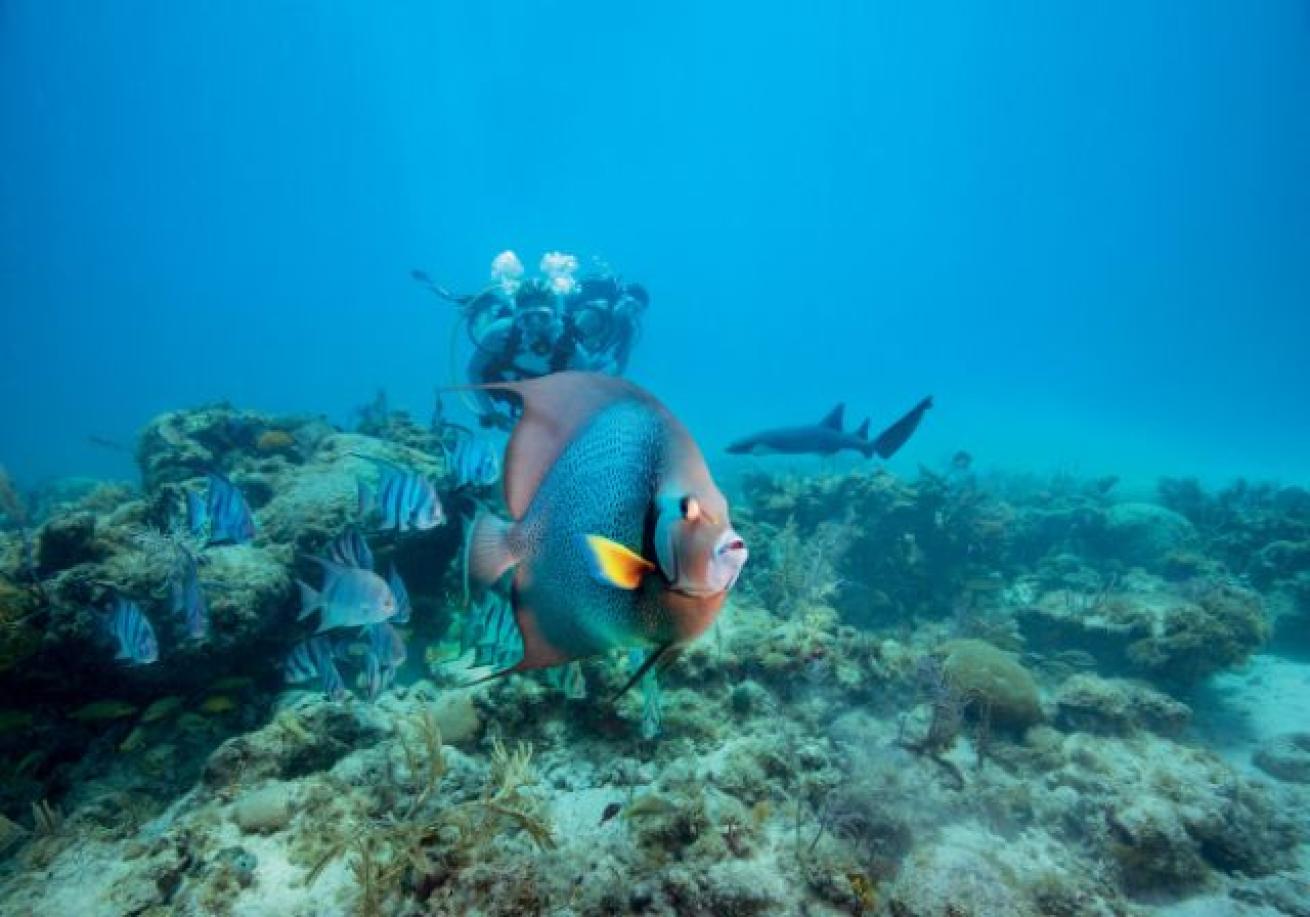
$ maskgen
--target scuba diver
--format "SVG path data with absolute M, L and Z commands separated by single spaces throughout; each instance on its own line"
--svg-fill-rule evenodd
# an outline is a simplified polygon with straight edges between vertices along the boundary
M 554 252 L 544 255 L 540 263 L 541 276 L 524 280 L 524 268 L 513 251 L 503 252 L 492 261 L 492 284 L 475 294 L 455 294 L 433 282 L 426 273 L 415 269 L 411 275 L 438 296 L 456 305 L 473 350 L 465 371 L 469 384 L 525 380 L 568 369 L 623 375 L 639 332 L 641 316 L 649 305 L 649 295 L 641 284 L 628 284 L 604 269 L 578 277 L 578 260 L 571 255 Z M 497 392 L 477 391 L 478 412 L 482 425 L 507 429 L 513 425 L 518 409 L 514 401 Z

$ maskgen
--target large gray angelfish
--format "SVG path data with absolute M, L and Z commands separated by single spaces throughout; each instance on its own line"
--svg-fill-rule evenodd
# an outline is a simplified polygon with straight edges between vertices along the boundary
M 565 372 L 527 381 L 486 385 L 521 397 L 525 408 L 507 447 L 503 481 L 512 523 L 486 513 L 474 521 L 468 559 L 473 576 L 489 584 L 513 568 L 512 607 L 525 646 L 523 660 L 505 672 L 556 666 L 617 647 L 644 645 L 655 648 L 629 686 L 657 659 L 667 664 L 674 652 L 704 632 L 718 615 L 748 556 L 744 541 L 731 527 L 726 500 L 712 480 L 702 454 L 685 427 L 653 396 L 630 382 L 598 374 Z

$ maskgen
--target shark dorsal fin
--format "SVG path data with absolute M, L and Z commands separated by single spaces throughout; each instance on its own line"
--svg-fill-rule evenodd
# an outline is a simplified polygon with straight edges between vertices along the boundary
M 858 439 L 867 441 L 870 427 L 870 421 L 867 417 L 856 430 L 855 435 Z
M 819 426 L 833 429 L 839 431 L 843 429 L 844 403 L 838 403 L 820 422 Z

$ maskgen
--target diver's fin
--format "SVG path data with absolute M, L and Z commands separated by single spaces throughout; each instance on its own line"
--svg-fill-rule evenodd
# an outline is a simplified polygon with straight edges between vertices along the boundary
M 844 403 L 839 403 L 821 420 L 819 426 L 841 431 L 843 429 L 844 411 Z
M 682 650 L 671 643 L 666 643 L 653 650 L 646 658 L 638 669 L 615 695 L 611 698 L 611 702 L 616 702 L 644 677 L 652 667 L 659 663 L 658 671 L 662 671 L 677 658 Z M 666 660 L 661 662 L 661 658 Z
M 584 536 L 588 548 L 592 575 L 601 582 L 625 590 L 634 590 L 639 586 L 643 577 L 656 569 L 656 565 L 619 543 L 600 535 L 589 534 Z
M 857 429 L 854 435 L 859 439 L 867 441 L 870 427 L 870 419 L 866 418 Z
M 518 562 L 509 548 L 508 537 L 512 524 L 494 514 L 483 512 L 478 515 L 473 523 L 467 554 L 467 564 L 474 578 L 487 585 L 494 583 Z
M 601 410 L 624 399 L 652 403 L 652 397 L 626 380 L 594 373 L 564 371 L 529 380 L 464 387 L 464 390 L 502 391 L 515 394 L 523 400 L 523 413 L 516 424 L 505 452 L 503 481 L 506 501 L 511 515 L 516 520 L 523 518 L 542 480 L 577 432 Z

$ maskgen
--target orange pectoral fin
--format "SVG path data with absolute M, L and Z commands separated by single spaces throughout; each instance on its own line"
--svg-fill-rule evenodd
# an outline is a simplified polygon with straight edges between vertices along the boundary
M 593 575 L 600 581 L 624 590 L 632 590 L 637 589 L 646 574 L 656 569 L 656 565 L 622 545 L 603 536 L 591 534 L 585 536 L 591 559 Z

